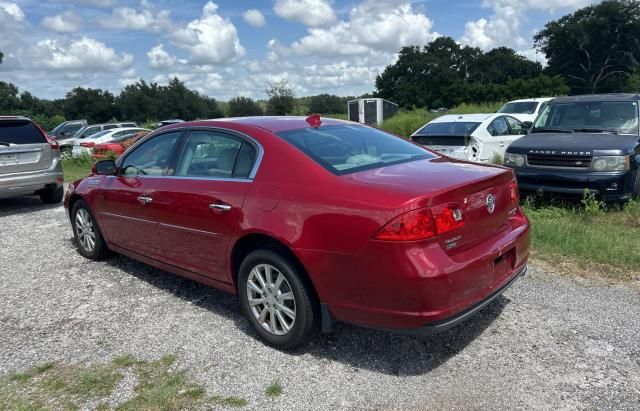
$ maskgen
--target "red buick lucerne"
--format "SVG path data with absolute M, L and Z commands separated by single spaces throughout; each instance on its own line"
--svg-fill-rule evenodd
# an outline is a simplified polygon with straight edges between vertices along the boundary
M 237 295 L 249 322 L 267 343 L 282 348 L 293 348 L 306 342 L 318 328 L 328 332 L 335 321 L 415 334 L 429 334 L 447 329 L 469 318 L 498 296 L 525 272 L 530 240 L 529 222 L 519 207 L 517 185 L 511 170 L 450 159 L 383 131 L 356 123 L 315 117 L 256 117 L 188 122 L 165 127 L 141 139 L 115 161 L 98 161 L 92 175 L 71 184 L 64 195 L 79 253 L 90 259 L 104 258 L 110 250 Z

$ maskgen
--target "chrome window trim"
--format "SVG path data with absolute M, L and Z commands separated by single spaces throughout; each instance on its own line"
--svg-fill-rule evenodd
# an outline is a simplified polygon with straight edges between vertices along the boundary
M 121 157 L 116 164 L 119 168 L 125 160 L 138 146 L 143 144 L 148 140 L 169 133 L 178 131 L 182 133 L 194 130 L 207 131 L 216 131 L 233 135 L 237 137 L 251 142 L 257 149 L 257 155 L 251 170 L 247 178 L 223 178 L 196 176 L 146 176 L 142 175 L 130 176 L 121 176 L 130 178 L 134 177 L 141 178 L 147 177 L 160 178 L 188 179 L 221 181 L 240 182 L 252 182 L 257 174 L 264 155 L 264 149 L 260 143 L 252 137 L 244 133 L 238 131 L 220 127 L 210 126 L 186 126 L 182 127 L 175 127 L 165 130 L 156 134 L 153 132 L 139 140 L 125 152 L 126 156 Z

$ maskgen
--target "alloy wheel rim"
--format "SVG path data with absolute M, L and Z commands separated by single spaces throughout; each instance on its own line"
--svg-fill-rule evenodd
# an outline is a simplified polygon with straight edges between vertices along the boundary
M 82 248 L 88 252 L 94 251 L 96 238 L 94 229 L 94 225 L 91 217 L 87 210 L 80 208 L 76 214 L 75 220 L 76 228 L 78 239 Z
M 284 274 L 275 267 L 269 264 L 258 264 L 250 271 L 247 282 L 247 295 L 249 306 L 254 317 L 263 329 L 272 334 L 281 336 L 286 334 L 291 330 L 295 323 L 296 317 L 296 304 L 294 294 L 292 289 Z

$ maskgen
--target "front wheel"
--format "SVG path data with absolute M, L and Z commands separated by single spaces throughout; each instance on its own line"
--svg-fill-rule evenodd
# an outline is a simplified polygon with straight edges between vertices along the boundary
M 240 267 L 238 283 L 238 288 L 241 305 L 245 314 L 258 334 L 270 345 L 284 349 L 291 349 L 305 344 L 311 337 L 316 327 L 318 315 L 314 309 L 313 298 L 310 288 L 302 279 L 300 270 L 297 266 L 273 251 L 265 250 L 258 250 L 251 253 L 245 258 Z
M 84 201 L 80 200 L 73 205 L 71 216 L 72 223 L 75 240 L 79 253 L 85 257 L 94 260 L 99 260 L 103 258 L 107 255 L 108 251 L 105 241 L 89 207 Z
M 640 167 L 636 172 L 636 176 L 635 183 L 633 188 L 632 197 L 635 200 L 640 200 Z

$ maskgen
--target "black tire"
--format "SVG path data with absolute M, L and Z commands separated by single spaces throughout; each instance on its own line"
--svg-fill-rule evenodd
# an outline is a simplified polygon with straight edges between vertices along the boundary
M 280 349 L 292 349 L 307 343 L 317 329 L 319 321 L 319 312 L 316 308 L 318 304 L 314 304 L 315 298 L 310 285 L 307 285 L 301 272 L 302 268 L 272 250 L 256 250 L 247 255 L 240 266 L 238 278 L 238 293 L 243 311 L 258 334 L 268 344 Z M 250 276 L 253 269 L 265 265 L 272 266 L 284 276 L 286 283 L 282 282 L 280 287 L 284 287 L 292 292 L 295 306 L 295 318 L 289 330 L 284 335 L 277 335 L 264 328 L 269 326 L 265 319 L 265 327 L 261 324 L 251 308 L 249 301 L 249 293 L 247 287 Z M 262 308 L 267 311 L 267 307 L 262 304 L 256 307 L 256 311 Z M 283 304 L 271 302 L 272 307 L 281 307 Z M 272 310 L 267 315 L 270 321 Z M 276 279 L 273 279 L 272 284 L 276 284 Z M 280 320 L 276 317 L 278 323 L 283 324 Z M 284 315 L 283 310 L 280 315 Z
M 104 258 L 108 255 L 108 248 L 94 217 L 88 205 L 83 200 L 78 200 L 73 206 L 71 214 L 71 221 L 75 240 L 78 251 L 84 257 L 94 260 L 100 260 Z M 86 229 L 82 230 L 80 226 L 82 219 L 78 220 L 78 214 L 80 213 L 85 216 L 85 222 L 88 215 L 94 235 L 93 247 L 91 248 L 85 240 L 83 240 L 81 232 L 86 232 Z
M 59 187 L 43 189 L 38 193 L 41 200 L 44 204 L 55 204 L 60 203 L 63 199 L 64 194 L 64 190 L 62 186 Z
M 640 167 L 636 172 L 636 176 L 634 185 L 632 193 L 632 199 L 636 200 L 640 200 Z

